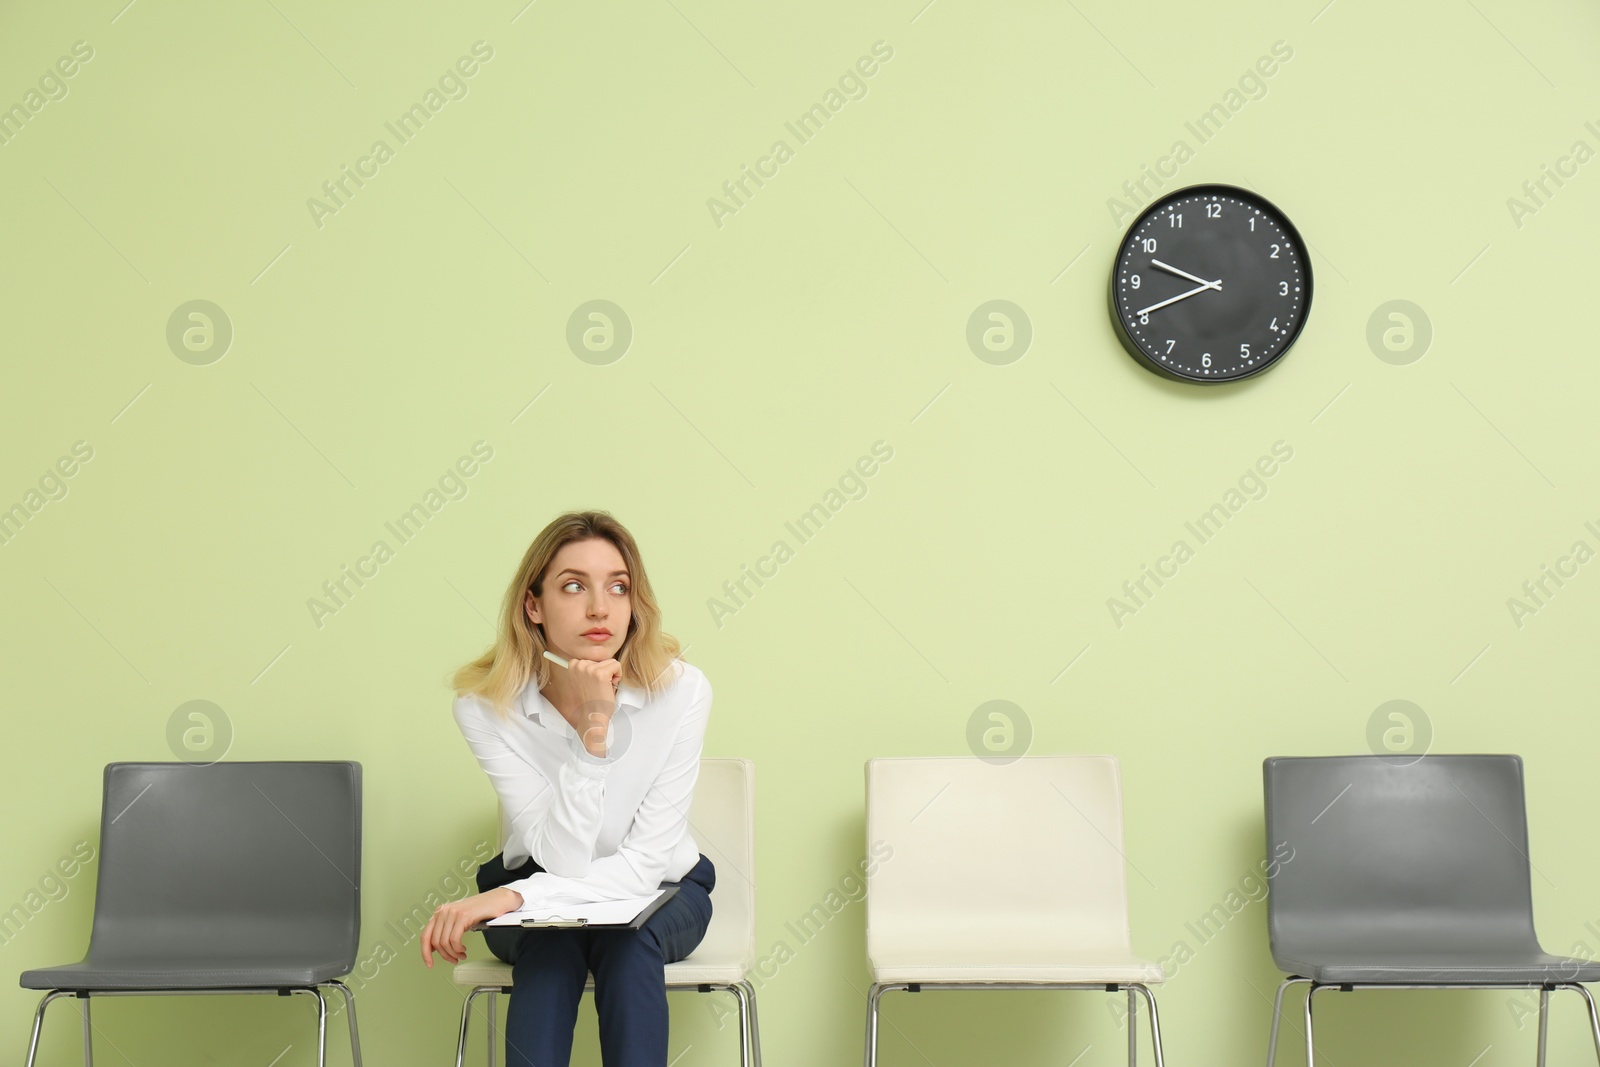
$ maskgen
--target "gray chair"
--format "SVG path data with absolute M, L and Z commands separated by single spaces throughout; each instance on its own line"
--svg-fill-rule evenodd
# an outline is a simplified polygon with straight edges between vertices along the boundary
M 92 1065 L 90 1000 L 101 996 L 264 993 L 313 995 L 317 1002 L 318 1066 L 326 1064 L 327 987 L 345 998 L 354 1067 L 361 1066 L 353 993 L 337 978 L 353 970 L 359 944 L 362 771 L 358 762 L 326 762 L 112 763 L 105 767 L 96 897 L 87 956 L 77 963 L 22 972 L 20 986 L 47 991 L 36 1009 L 26 1064 L 33 1067 L 46 1007 L 60 997 L 78 997 L 82 1010 L 85 1065 Z
M 1384 755 L 1268 759 L 1263 763 L 1267 849 L 1282 860 L 1269 879 L 1268 917 L 1271 952 L 1278 967 L 1289 974 L 1276 993 L 1267 1067 L 1273 1064 L 1285 991 L 1293 984 L 1308 986 L 1303 1012 L 1307 1067 L 1314 1067 L 1312 1000 L 1323 989 L 1539 989 L 1538 1064 L 1546 1062 L 1549 993 L 1562 988 L 1584 997 L 1598 1056 L 1600 1052 L 1600 1019 L 1591 993 L 1580 983 L 1600 980 L 1600 963 L 1545 953 L 1536 937 L 1532 915 L 1530 862 L 1521 757 L 1513 755 L 1431 755 L 1404 762 Z

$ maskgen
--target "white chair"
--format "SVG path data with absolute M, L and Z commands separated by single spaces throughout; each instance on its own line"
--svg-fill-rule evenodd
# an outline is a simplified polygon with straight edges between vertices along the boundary
M 1114 756 L 1028 756 L 1002 765 L 972 757 L 872 759 L 866 765 L 868 855 L 878 859 L 867 871 L 866 946 L 872 981 L 868 997 L 865 1065 L 876 1067 L 879 1001 L 888 990 L 959 989 L 1088 989 L 1128 995 L 1129 1065 L 1136 1064 L 1136 993 L 1147 1001 L 1155 1064 L 1163 1065 L 1156 1001 L 1148 986 L 1165 980 L 1161 966 L 1132 954 L 1128 914 L 1119 768 Z
M 761 1067 L 755 992 L 747 977 L 755 962 L 755 897 L 753 851 L 753 763 L 743 758 L 702 758 L 689 817 L 691 833 L 701 851 L 714 864 L 717 882 L 711 896 L 713 915 L 705 937 L 688 958 L 664 966 L 667 990 L 726 991 L 733 993 L 739 1006 L 741 1067 Z M 488 1066 L 496 1063 L 496 993 L 511 991 L 514 968 L 491 955 L 487 960 L 467 960 L 452 967 L 452 981 L 470 989 L 463 1003 L 455 1065 L 463 1067 L 469 1022 L 475 998 L 487 993 Z M 509 831 L 503 810 L 500 814 L 501 842 Z M 593 992 L 592 974 L 585 985 L 585 992 Z

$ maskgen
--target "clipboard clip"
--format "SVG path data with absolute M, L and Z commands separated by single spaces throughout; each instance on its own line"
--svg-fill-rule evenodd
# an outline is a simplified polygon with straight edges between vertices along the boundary
M 506 923 L 492 924 L 485 921 L 473 925 L 467 928 L 468 932 L 485 932 L 496 929 L 565 928 L 582 928 L 589 925 L 587 918 L 580 917 L 572 919 L 553 919 L 549 920 L 531 919 L 524 919 L 515 924 Z

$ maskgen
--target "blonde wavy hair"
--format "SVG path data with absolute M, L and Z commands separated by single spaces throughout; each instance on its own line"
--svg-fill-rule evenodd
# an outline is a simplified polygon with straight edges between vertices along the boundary
M 531 623 L 523 607 L 526 592 L 542 598 L 545 573 L 558 551 L 567 544 L 594 539 L 608 540 L 622 556 L 630 581 L 631 615 L 627 635 L 617 655 L 623 682 L 654 693 L 666 687 L 668 669 L 680 654 L 679 640 L 661 630 L 661 614 L 635 541 L 625 527 L 604 510 L 563 513 L 548 524 L 529 545 L 501 602 L 496 641 L 483 654 L 454 671 L 450 683 L 458 697 L 471 693 L 485 699 L 502 718 L 509 714 L 512 703 L 531 679 L 542 690 L 556 666 L 542 655 L 547 648 L 541 626 Z

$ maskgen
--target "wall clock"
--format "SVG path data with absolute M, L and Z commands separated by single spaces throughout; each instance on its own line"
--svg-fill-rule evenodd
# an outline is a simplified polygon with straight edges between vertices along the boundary
M 1160 375 L 1183 382 L 1212 383 L 1235 381 L 1255 375 L 1276 364 L 1290 348 L 1305 323 L 1312 296 L 1311 265 L 1303 239 L 1281 210 L 1256 193 L 1230 185 L 1208 184 L 1179 189 L 1149 205 L 1127 229 L 1113 265 L 1109 293 L 1111 316 L 1121 343 L 1138 362 Z

